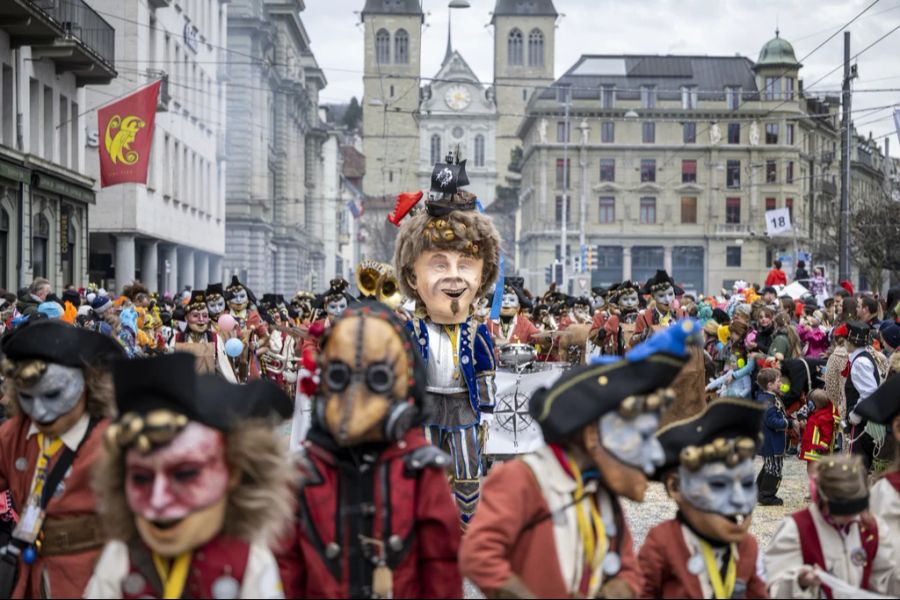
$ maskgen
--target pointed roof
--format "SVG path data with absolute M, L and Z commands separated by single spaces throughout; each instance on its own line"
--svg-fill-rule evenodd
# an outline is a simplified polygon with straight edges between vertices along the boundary
M 421 6 L 420 0 L 367 0 L 360 16 L 364 17 L 368 14 L 388 14 L 405 15 L 424 16 Z
M 552 0 L 496 0 L 492 18 L 499 16 L 548 16 L 557 17 L 558 13 L 555 8 Z
M 458 50 L 452 50 L 452 52 L 446 57 L 434 79 L 438 81 L 450 80 L 468 81 L 480 85 L 481 83 L 477 76 L 462 56 Z

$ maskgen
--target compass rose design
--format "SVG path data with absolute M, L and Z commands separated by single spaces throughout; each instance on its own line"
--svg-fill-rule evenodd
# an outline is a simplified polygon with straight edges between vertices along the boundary
M 513 391 L 500 395 L 497 399 L 494 411 L 494 418 L 497 425 L 506 431 L 512 433 L 515 441 L 519 433 L 523 433 L 535 423 L 528 411 L 529 396 L 524 393 L 520 393 L 518 383 Z

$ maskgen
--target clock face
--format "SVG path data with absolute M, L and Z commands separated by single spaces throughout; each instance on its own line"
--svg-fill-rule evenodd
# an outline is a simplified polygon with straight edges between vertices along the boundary
M 463 110 L 471 103 L 471 96 L 469 90 L 463 86 L 453 86 L 448 89 L 445 96 L 446 105 L 454 110 Z

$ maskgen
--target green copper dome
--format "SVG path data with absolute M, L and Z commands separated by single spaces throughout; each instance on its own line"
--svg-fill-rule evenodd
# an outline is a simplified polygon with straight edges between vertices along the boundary
M 776 29 L 776 37 L 767 42 L 761 50 L 756 66 L 758 68 L 764 66 L 794 66 L 798 68 L 801 66 L 796 58 L 794 50 L 791 44 L 779 36 L 779 31 Z

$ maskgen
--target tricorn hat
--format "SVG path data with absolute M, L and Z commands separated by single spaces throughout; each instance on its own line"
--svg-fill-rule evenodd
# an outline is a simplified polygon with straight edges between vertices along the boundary
M 207 298 L 205 292 L 202 290 L 193 290 L 186 306 L 186 312 L 190 312 L 194 310 L 198 310 L 207 309 Z
M 207 299 L 217 295 L 220 296 L 224 296 L 223 284 L 220 282 L 218 283 L 210 283 L 206 289 L 206 293 Z
M 656 291 L 664 289 L 669 286 L 673 287 L 675 294 L 680 295 L 684 294 L 684 290 L 676 285 L 674 281 L 665 270 L 657 270 L 656 274 L 648 280 L 641 290 L 641 293 L 646 294 L 651 294 Z
M 0 341 L 0 350 L 5 358 L 11 361 L 36 360 L 71 367 L 83 367 L 87 365 L 99 365 L 124 355 L 121 345 L 112 337 L 70 325 L 58 320 L 37 319 L 29 321 L 6 334 Z

